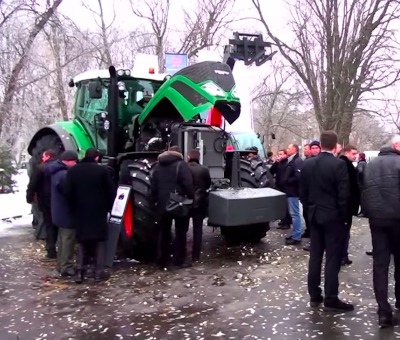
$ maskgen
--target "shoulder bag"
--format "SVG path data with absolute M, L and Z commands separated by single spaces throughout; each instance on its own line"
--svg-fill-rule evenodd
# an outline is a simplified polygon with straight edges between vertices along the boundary
M 174 217 L 186 217 L 188 216 L 194 200 L 188 198 L 177 191 L 177 188 L 175 188 L 175 191 L 170 193 L 169 199 L 166 206 L 166 212 Z M 181 163 L 179 162 L 176 169 L 176 187 L 178 184 L 178 176 Z

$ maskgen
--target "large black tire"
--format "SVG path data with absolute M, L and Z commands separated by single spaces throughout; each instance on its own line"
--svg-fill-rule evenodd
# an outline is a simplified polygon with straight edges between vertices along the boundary
M 57 157 L 64 151 L 64 147 L 59 137 L 55 134 L 49 134 L 43 136 L 39 139 L 37 141 L 35 145 L 32 150 L 32 157 L 29 162 L 29 167 L 36 167 L 40 164 L 43 152 L 49 149 L 55 150 Z
M 58 156 L 64 151 L 64 147 L 59 137 L 55 134 L 49 134 L 41 137 L 36 143 L 32 150 L 32 156 L 29 161 L 28 168 L 28 174 L 30 178 L 33 172 L 37 171 L 37 168 L 41 162 L 42 155 L 44 151 L 51 149 L 55 151 L 57 156 Z M 32 214 L 33 216 L 32 225 L 35 231 L 34 232 L 36 239 L 43 240 L 46 236 L 46 232 L 43 227 L 43 223 L 41 214 L 37 206 L 37 203 L 33 203 L 32 208 Z
M 140 159 L 130 160 L 131 159 L 122 161 L 119 180 L 120 184 L 130 185 L 132 188 L 130 199 L 121 230 L 120 245 L 120 249 L 123 255 L 144 262 L 151 262 L 156 261 L 158 244 L 158 226 L 156 222 L 156 215 L 153 207 L 150 202 L 150 179 L 152 170 L 155 164 L 155 160 L 146 160 Z
M 240 159 L 240 172 L 242 187 L 252 188 L 256 188 L 273 187 L 273 178 L 267 166 L 262 161 L 254 160 Z

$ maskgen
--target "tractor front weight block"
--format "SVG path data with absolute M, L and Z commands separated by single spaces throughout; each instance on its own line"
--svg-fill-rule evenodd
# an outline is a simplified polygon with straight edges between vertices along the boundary
M 264 223 L 284 218 L 286 214 L 287 204 L 287 199 L 285 194 L 274 189 L 268 188 L 231 188 L 227 189 L 220 189 L 210 192 L 209 197 L 209 212 L 208 221 L 209 225 L 224 227 L 229 227 L 250 225 Z

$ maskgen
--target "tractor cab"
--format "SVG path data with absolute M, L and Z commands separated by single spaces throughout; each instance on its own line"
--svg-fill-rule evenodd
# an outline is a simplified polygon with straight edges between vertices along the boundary
M 83 125 L 84 129 L 88 132 L 96 147 L 105 154 L 107 149 L 107 145 L 109 122 L 107 118 L 109 109 L 108 106 L 109 97 L 110 75 L 109 70 L 97 70 L 95 71 L 88 71 L 76 76 L 70 83 L 70 87 L 76 87 L 75 102 L 73 111 L 76 120 Z M 144 109 L 167 78 L 167 74 L 156 74 L 152 73 L 150 68 L 148 74 L 134 74 L 129 70 L 119 69 L 117 73 L 118 97 L 118 128 L 119 132 L 118 151 L 123 152 L 133 143 L 135 128 L 135 122 Z

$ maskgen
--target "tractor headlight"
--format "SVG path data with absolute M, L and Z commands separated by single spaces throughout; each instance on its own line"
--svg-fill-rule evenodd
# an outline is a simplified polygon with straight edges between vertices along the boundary
M 131 71 L 128 69 L 124 71 L 124 73 L 126 76 L 130 76 L 131 75 Z
M 125 70 L 121 69 L 117 71 L 117 75 L 119 76 L 123 76 L 125 74 Z
M 212 82 L 210 82 L 203 85 L 202 86 L 203 89 L 209 94 L 213 96 L 220 96 L 222 97 L 226 95 L 224 91 L 218 86 Z
M 120 81 L 117 83 L 119 91 L 124 91 L 126 90 L 125 83 L 122 81 Z
M 237 85 L 235 85 L 231 93 L 232 93 L 232 96 L 236 98 L 239 98 L 239 95 L 238 90 L 236 86 Z

